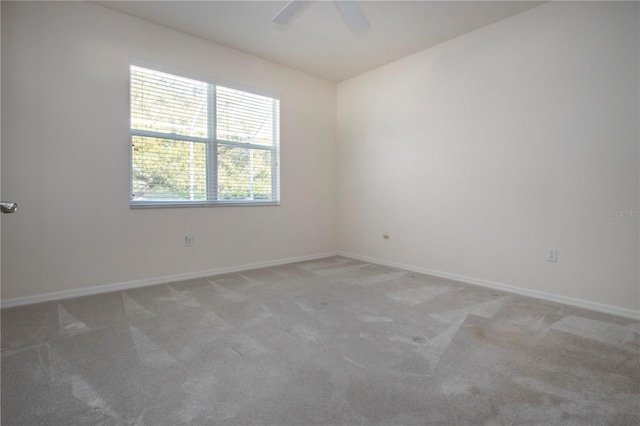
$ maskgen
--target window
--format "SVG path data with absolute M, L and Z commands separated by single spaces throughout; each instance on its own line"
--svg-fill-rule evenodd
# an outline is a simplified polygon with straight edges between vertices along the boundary
M 131 206 L 236 205 L 279 204 L 279 99 L 208 82 L 196 80 L 135 65 L 130 65 L 130 94 L 131 110 L 130 123 L 131 145 Z

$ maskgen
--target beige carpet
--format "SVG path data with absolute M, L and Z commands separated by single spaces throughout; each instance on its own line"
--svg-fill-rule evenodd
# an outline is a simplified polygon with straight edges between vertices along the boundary
M 315 425 L 341 424 L 418 425 L 638 425 L 640 421 L 640 324 L 634 321 L 386 267 L 336 257 L 318 261 L 294 264 L 196 280 L 2 310 L 1 425 L 223 425 L 232 424 Z

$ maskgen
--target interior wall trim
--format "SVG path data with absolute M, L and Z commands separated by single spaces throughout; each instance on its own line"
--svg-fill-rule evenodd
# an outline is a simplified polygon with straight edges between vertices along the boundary
M 1 300 L 0 304 L 1 308 L 6 308 L 32 304 L 49 301 L 66 299 L 137 288 L 180 281 L 207 277 L 250 270 L 299 262 L 319 259 L 336 256 L 338 252 L 327 252 L 311 255 L 294 257 L 227 267 L 223 267 L 200 271 L 177 274 L 110 284 L 46 293 L 35 295 Z
M 344 257 L 376 264 L 382 265 L 453 280 L 465 283 L 484 287 L 543 300 L 587 309 L 636 320 L 640 320 L 640 311 L 611 305 L 603 304 L 591 301 L 580 299 L 514 286 L 492 281 L 425 268 L 384 260 L 362 255 L 345 252 L 339 252 L 338 255 Z

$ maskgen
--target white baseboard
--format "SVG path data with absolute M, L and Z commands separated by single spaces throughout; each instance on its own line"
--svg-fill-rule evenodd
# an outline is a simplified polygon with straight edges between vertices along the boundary
M 338 252 L 328 252 L 318 254 L 281 259 L 234 266 L 217 268 L 209 270 L 136 280 L 118 283 L 41 294 L 30 296 L 13 298 L 2 300 L 0 306 L 6 308 L 56 300 L 66 299 L 78 297 L 131 289 L 148 286 L 212 276 L 286 264 L 305 261 L 320 259 L 338 255 Z
M 66 299 L 149 286 L 243 271 L 298 262 L 320 259 L 338 255 L 344 257 L 444 278 L 530 297 L 587 309 L 637 320 L 640 320 L 640 311 L 549 293 L 523 288 L 486 280 L 389 261 L 346 252 L 328 252 L 318 254 L 281 259 L 187 273 L 151 278 L 77 289 L 54 292 L 2 300 L 0 306 L 6 308 L 56 300 Z
M 419 267 L 370 257 L 351 253 L 339 252 L 338 255 L 344 257 L 415 272 L 440 277 L 462 282 L 530 297 L 563 304 L 587 309 L 632 319 L 636 320 L 640 320 L 640 311 L 580 299 L 534 290 L 466 276 Z

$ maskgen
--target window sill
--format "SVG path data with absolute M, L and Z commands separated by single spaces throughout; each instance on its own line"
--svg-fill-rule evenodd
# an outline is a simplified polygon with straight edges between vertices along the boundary
M 235 200 L 226 202 L 225 201 L 209 202 L 134 202 L 130 202 L 130 209 L 166 208 L 181 208 L 204 207 L 246 207 L 269 206 L 280 206 L 280 202 L 272 201 L 266 201 L 262 202 L 258 201 L 253 201 L 243 202 Z

